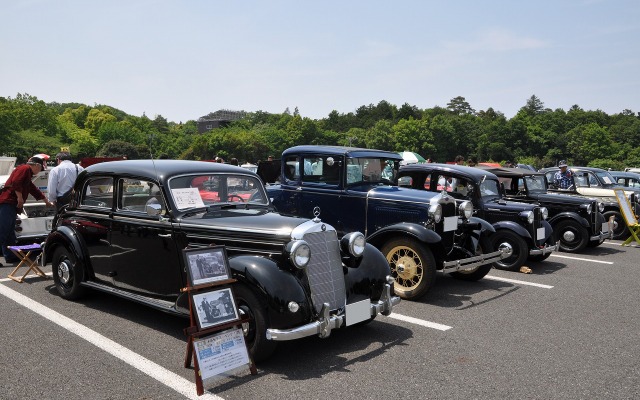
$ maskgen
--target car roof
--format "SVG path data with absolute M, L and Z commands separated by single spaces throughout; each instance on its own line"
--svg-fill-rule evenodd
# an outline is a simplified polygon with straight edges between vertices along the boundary
M 535 171 L 525 168 L 517 168 L 497 167 L 481 166 L 476 167 L 482 169 L 483 169 L 493 173 L 498 176 L 509 177 L 518 177 L 530 175 L 544 175 L 544 173 Z
M 249 174 L 256 175 L 246 169 L 236 166 L 219 163 L 201 161 L 181 160 L 155 160 L 146 159 L 142 160 L 132 160 L 114 161 L 95 164 L 88 167 L 84 170 L 90 175 L 101 174 L 113 175 L 134 176 L 142 178 L 162 180 L 178 175 L 194 173 L 221 173 L 219 172 Z
M 640 179 L 640 175 L 639 173 L 624 171 L 609 171 L 612 176 L 627 177 L 632 178 L 636 178 Z
M 497 180 L 497 176 L 491 172 L 482 168 L 464 166 L 452 164 L 430 163 L 421 163 L 419 164 L 411 164 L 400 167 L 400 171 L 429 171 L 433 170 L 447 172 L 455 172 L 461 175 L 473 178 L 475 180 L 481 180 L 484 176 Z
M 403 160 L 402 156 L 395 152 L 380 150 L 341 146 L 331 146 L 304 145 L 300 146 L 295 146 L 288 149 L 283 152 L 283 157 L 293 154 L 318 154 L 338 156 L 344 155 L 348 157 L 356 158 L 363 157 L 372 157 L 370 158 L 382 157 L 399 161 Z

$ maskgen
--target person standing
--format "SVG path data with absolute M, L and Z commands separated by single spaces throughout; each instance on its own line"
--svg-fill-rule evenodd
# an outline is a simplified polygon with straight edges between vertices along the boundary
M 56 155 L 57 166 L 53 168 L 49 174 L 48 183 L 48 189 L 50 198 L 52 199 L 58 211 L 70 202 L 72 190 L 78 174 L 85 169 L 76 164 L 72 163 L 70 153 L 66 152 L 61 152 Z
M 464 157 L 461 155 L 459 155 L 455 157 L 454 162 L 455 164 L 460 165 L 464 165 Z
M 18 258 L 6 247 L 16 244 L 15 226 L 17 215 L 23 211 L 24 204 L 30 194 L 37 200 L 44 200 L 47 206 L 54 206 L 46 197 L 32 182 L 32 178 L 46 167 L 42 158 L 35 156 L 29 159 L 26 164 L 20 165 L 13 170 L 0 193 L 0 244 L 4 258 L 9 263 L 18 262 Z
M 575 184 L 574 183 L 573 172 L 568 168 L 567 161 L 563 160 L 559 162 L 558 166 L 560 169 L 560 171 L 556 172 L 554 176 L 554 183 L 558 189 L 568 189 Z

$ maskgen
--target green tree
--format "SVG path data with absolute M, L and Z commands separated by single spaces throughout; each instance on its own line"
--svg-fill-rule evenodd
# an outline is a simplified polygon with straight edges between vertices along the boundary
M 473 114 L 475 113 L 475 111 L 466 100 L 463 96 L 458 96 L 452 99 L 447 104 L 447 110 L 448 110 L 456 115 Z

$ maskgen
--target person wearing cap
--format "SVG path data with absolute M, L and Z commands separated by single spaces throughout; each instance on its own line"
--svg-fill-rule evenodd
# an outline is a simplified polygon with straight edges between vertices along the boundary
M 85 169 L 76 164 L 72 163 L 70 153 L 66 152 L 61 152 L 56 155 L 57 164 L 58 165 L 50 171 L 48 179 L 48 189 L 49 195 L 58 210 L 69 203 L 71 198 L 71 193 L 77 177 L 80 172 Z
M 36 200 L 43 200 L 47 206 L 54 206 L 46 197 L 32 182 L 32 177 L 44 169 L 46 169 L 46 164 L 42 158 L 35 156 L 29 159 L 26 164 L 20 165 L 13 170 L 0 193 L 0 245 L 2 249 L 2 253 L 6 261 L 10 263 L 19 261 L 17 258 L 6 246 L 16 245 L 15 226 L 17 215 L 23 211 L 23 206 L 30 193 Z
M 567 164 L 565 160 L 561 160 L 557 166 L 561 169 L 555 173 L 554 178 L 554 183 L 557 188 L 562 189 L 569 189 L 573 184 L 574 186 L 573 172 L 569 169 Z

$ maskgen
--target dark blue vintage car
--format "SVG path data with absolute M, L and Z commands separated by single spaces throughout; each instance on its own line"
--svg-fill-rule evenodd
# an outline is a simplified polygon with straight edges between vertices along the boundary
M 414 164 L 401 167 L 398 179 L 399 185 L 437 193 L 444 191 L 454 197 L 460 202 L 472 201 L 477 211 L 477 215 L 492 223 L 496 231 L 492 238 L 492 249 L 505 249 L 509 256 L 496 262 L 497 269 L 518 270 L 528 258 L 533 261 L 541 261 L 549 257 L 559 246 L 554 240 L 552 226 L 546 221 L 548 209 L 536 205 L 504 200 L 502 196 L 500 184 L 497 176 L 487 171 L 477 168 L 455 165 L 429 163 L 427 164 Z
M 385 151 L 331 146 L 299 146 L 288 149 L 282 154 L 280 184 L 267 186 L 267 192 L 278 211 L 304 217 L 311 217 L 319 211 L 323 220 L 334 225 L 340 237 L 353 230 L 364 232 L 368 242 L 380 249 L 389 262 L 395 281 L 394 292 L 404 299 L 414 299 L 424 295 L 433 284 L 437 270 L 451 273 L 459 279 L 479 280 L 489 272 L 492 264 L 503 256 L 503 252 L 490 250 L 489 236 L 494 230 L 486 221 L 472 216 L 473 210 L 470 202 L 457 205 L 453 197 L 443 193 L 430 193 L 397 187 L 394 183 L 401 159 L 399 154 Z
M 213 244 L 225 247 L 233 278 L 237 280 L 232 286 L 239 311 L 251 318 L 245 333 L 253 360 L 265 359 L 274 351 L 276 342 L 314 335 L 327 338 L 332 329 L 369 322 L 379 314 L 388 315 L 400 299 L 392 294 L 390 268 L 381 252 L 366 242 L 362 233 L 348 232 L 339 240 L 334 228 L 316 218 L 312 220 L 283 216 L 273 211 L 262 183 L 256 174 L 240 167 L 204 162 L 168 160 L 138 160 L 101 163 L 89 167 L 78 176 L 72 203 L 58 215 L 44 246 L 44 262 L 51 262 L 55 284 L 61 298 L 77 299 L 89 288 L 105 291 L 167 312 L 189 315 L 188 294 L 180 291 L 188 284 L 182 249 L 205 248 Z

